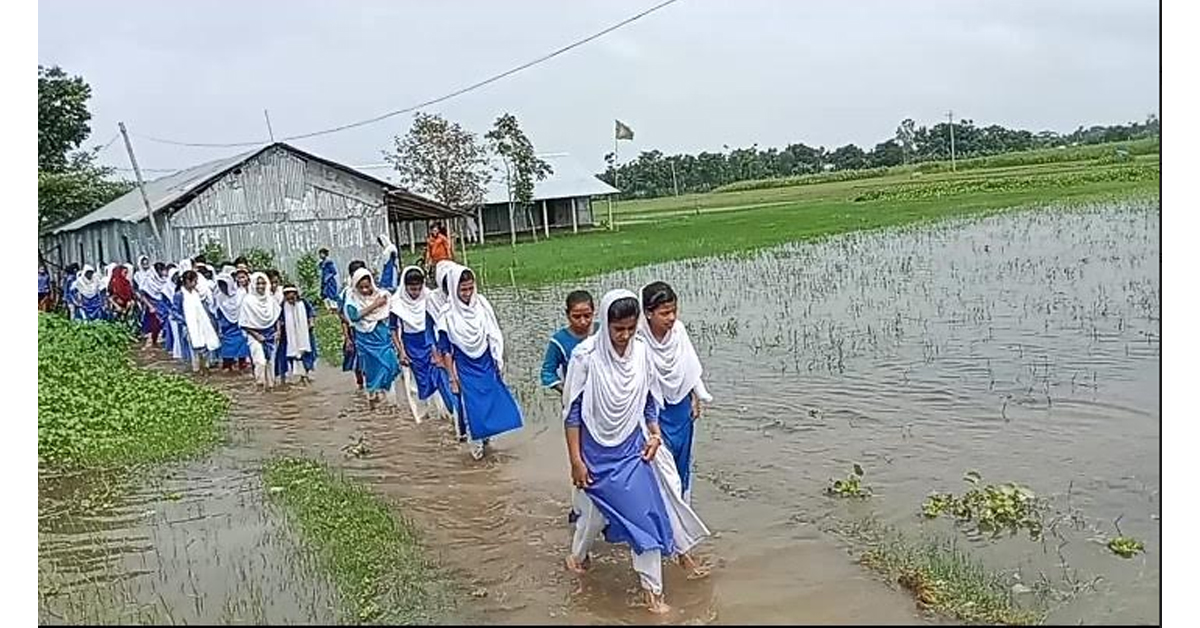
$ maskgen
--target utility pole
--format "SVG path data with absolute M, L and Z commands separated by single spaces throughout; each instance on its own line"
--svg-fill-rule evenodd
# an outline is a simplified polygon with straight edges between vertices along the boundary
M 268 110 L 264 109 L 263 111 L 268 131 L 269 137 L 272 144 L 275 140 L 271 123 L 269 116 Z
M 956 171 L 956 157 L 954 133 L 953 111 L 952 110 L 947 113 L 949 120 L 950 148 L 952 165 L 952 171 Z
M 136 160 L 130 140 L 125 126 L 123 122 L 119 122 L 119 129 L 124 141 L 125 146 L 130 160 L 131 166 L 134 171 L 139 191 L 147 213 L 148 220 L 155 238 L 165 254 L 166 252 L 153 215 L 153 210 L 145 190 L 144 181 L 140 169 Z
M 673 158 L 670 161 L 670 163 L 674 192 L 675 197 L 679 195 L 679 189 L 676 174 L 675 162 Z

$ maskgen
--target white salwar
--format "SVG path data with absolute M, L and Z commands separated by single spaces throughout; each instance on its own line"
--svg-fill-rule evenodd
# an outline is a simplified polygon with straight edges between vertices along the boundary
M 608 308 L 619 299 L 637 297 L 628 290 L 612 290 L 602 298 L 599 310 L 599 332 L 580 343 L 573 351 L 564 384 L 564 399 L 573 400 L 564 406 L 564 418 L 569 414 L 571 402 L 582 393 L 582 419 L 592 439 L 605 448 L 619 446 L 637 429 L 650 436 L 643 413 L 648 394 L 661 404 L 660 383 L 644 342 L 635 336 L 630 342 L 625 356 L 616 355 L 608 329 Z M 684 499 L 674 459 L 665 445 L 659 447 L 653 461 L 655 474 L 672 530 L 677 554 L 688 552 L 711 533 Z M 597 537 L 607 523 L 606 519 L 587 493 L 575 488 L 572 500 L 578 517 L 572 541 L 572 557 L 578 563 L 584 560 Z M 631 551 L 633 566 L 638 573 L 643 587 L 657 595 L 662 593 L 662 557 L 659 549 L 638 554 Z
M 255 272 L 249 276 L 249 290 L 242 298 L 237 321 L 241 327 L 255 330 L 266 329 L 274 326 L 278 320 L 280 312 L 280 305 L 273 295 L 266 291 L 259 293 L 257 286 L 258 279 L 267 280 L 265 273 Z M 254 376 L 257 383 L 269 386 L 274 386 L 274 369 L 268 366 L 264 346 L 251 334 L 246 334 L 254 370 Z M 276 338 L 276 348 L 278 345 L 278 338 Z
M 199 370 L 201 363 L 210 359 L 211 353 L 220 348 L 220 338 L 213 326 L 208 309 L 198 291 L 185 289 L 183 293 L 183 312 L 189 340 L 193 349 L 192 358 L 192 370 Z

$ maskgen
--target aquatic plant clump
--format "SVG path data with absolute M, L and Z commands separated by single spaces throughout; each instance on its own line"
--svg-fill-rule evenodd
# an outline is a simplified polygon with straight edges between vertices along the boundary
M 1144 552 L 1144 545 L 1141 541 L 1128 537 L 1122 536 L 1110 539 L 1106 543 L 1107 548 L 1114 554 L 1126 559 L 1131 558 L 1136 554 Z
M 948 493 L 931 493 L 922 505 L 922 515 L 929 519 L 945 515 L 953 516 L 960 524 L 973 524 L 977 532 L 997 536 L 1004 532 L 1014 534 L 1020 530 L 1026 530 L 1032 539 L 1038 539 L 1042 532 L 1042 501 L 1028 488 L 1014 483 L 979 485 L 983 478 L 976 472 L 970 471 L 964 479 L 973 486 L 966 493 L 957 497 Z
M 864 472 L 861 466 L 857 463 L 853 465 L 852 472 L 844 479 L 832 479 L 830 485 L 825 490 L 825 494 L 832 497 L 865 499 L 871 496 L 871 489 L 862 483 Z
M 391 506 L 383 499 L 318 462 L 300 458 L 285 457 L 270 461 L 264 468 L 264 479 L 270 499 L 282 508 L 306 545 L 314 551 L 319 561 L 329 572 L 339 591 L 347 623 L 398 624 L 429 623 L 448 602 L 443 583 L 425 557 L 414 527 L 393 514 Z
M 59 466 L 123 465 L 155 462 L 205 451 L 223 438 L 222 419 L 228 407 L 228 400 L 218 392 L 200 386 L 181 376 L 156 372 L 136 367 L 127 355 L 132 338 L 127 327 L 103 322 L 77 323 L 57 315 L 41 314 L 38 321 L 38 463 Z

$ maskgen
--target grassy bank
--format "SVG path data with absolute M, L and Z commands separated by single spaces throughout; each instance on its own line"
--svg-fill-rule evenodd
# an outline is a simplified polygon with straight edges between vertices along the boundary
M 272 500 L 281 507 L 303 540 L 317 555 L 338 588 L 346 621 L 352 623 L 395 624 L 429 623 L 443 611 L 449 602 L 445 586 L 425 557 L 414 527 L 393 515 L 393 509 L 386 501 L 318 462 L 297 458 L 281 458 L 270 461 L 264 468 L 264 480 Z
M 859 563 L 911 593 L 922 609 L 963 622 L 998 625 L 1030 625 L 1042 623 L 1047 615 L 1046 592 L 1026 587 L 1020 596 L 1014 591 L 1011 578 L 989 570 L 980 562 L 958 547 L 953 540 L 934 537 L 908 537 L 892 528 L 867 519 L 841 532 L 853 546 L 860 548 Z
M 628 221 L 615 232 L 596 231 L 576 236 L 563 235 L 514 247 L 499 245 L 468 251 L 468 262 L 489 285 L 538 285 L 573 280 L 611 271 L 676 260 L 739 253 L 777 245 L 855 231 L 986 213 L 1008 208 L 1055 203 L 1074 203 L 1158 195 L 1160 172 L 1156 156 L 1128 164 L 1060 163 L 1006 170 L 978 170 L 934 177 L 915 183 L 910 179 L 890 178 L 835 182 L 775 189 L 681 197 L 643 202 L 620 212 Z M 596 204 L 593 209 L 600 215 L 604 205 Z M 985 183 L 1003 179 L 1005 183 Z
M 341 320 L 336 314 L 323 310 L 318 313 L 314 329 L 314 334 L 317 344 L 317 350 L 323 362 L 328 365 L 340 368 L 342 363 L 342 355 L 343 341 L 341 325 Z
M 134 365 L 128 353 L 133 339 L 126 328 L 113 324 L 100 322 L 83 324 L 69 321 L 58 315 L 40 314 L 38 321 L 38 463 L 59 467 L 119 466 L 155 462 L 197 453 L 212 447 L 223 438 L 222 420 L 229 403 L 221 394 L 195 384 L 181 376 L 151 371 Z

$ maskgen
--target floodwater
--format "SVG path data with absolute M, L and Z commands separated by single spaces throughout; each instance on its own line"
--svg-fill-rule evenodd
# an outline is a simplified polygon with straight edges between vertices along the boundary
M 739 257 L 681 262 L 608 275 L 583 285 L 595 292 L 663 279 L 674 285 L 715 399 L 697 426 L 695 506 L 716 533 L 702 551 L 717 567 L 707 580 L 689 583 L 675 566 L 666 568 L 668 601 L 675 608 L 661 623 L 915 623 L 928 621 L 909 598 L 856 565 L 835 531 L 870 515 L 909 531 L 953 532 L 942 522 L 924 523 L 916 516 L 929 490 L 959 491 L 965 471 L 978 470 L 987 481 L 1025 483 L 1065 515 L 1041 543 L 1020 536 L 993 542 L 964 539 L 964 546 L 994 569 L 1022 573 L 1024 583 L 1044 577 L 1065 592 L 1051 622 L 1156 622 L 1159 618 L 1159 210 L 1154 205 L 1027 212 L 904 230 L 856 234 Z M 429 549 L 464 587 L 456 619 L 506 623 L 624 623 L 656 620 L 632 605 L 636 580 L 624 550 L 603 550 L 581 582 L 561 569 L 569 538 L 566 516 L 569 482 L 557 400 L 535 386 L 545 339 L 561 322 L 561 299 L 569 287 L 531 291 L 488 290 L 508 339 L 507 375 L 528 414 L 524 431 L 498 440 L 492 458 L 473 463 L 444 420 L 417 425 L 402 411 L 368 411 L 349 377 L 325 365 L 312 385 L 266 395 L 254 395 L 245 379 L 212 378 L 234 396 L 231 443 L 210 456 L 128 482 L 130 497 L 106 499 L 101 479 L 40 479 L 39 547 L 43 622 L 79 622 L 88 600 L 107 600 L 126 620 L 224 623 L 323 622 L 336 619 L 336 595 L 264 500 L 257 469 L 271 453 L 301 453 L 334 462 L 389 496 L 422 529 Z M 854 504 L 821 495 L 830 478 L 844 476 L 857 461 L 875 497 Z M 1146 542 L 1146 554 L 1123 561 L 1092 538 L 1113 533 L 1117 517 L 1122 532 Z M 345 458 L 340 449 L 362 435 L 370 447 L 364 458 Z M 94 611 L 83 620 L 121 621 Z

